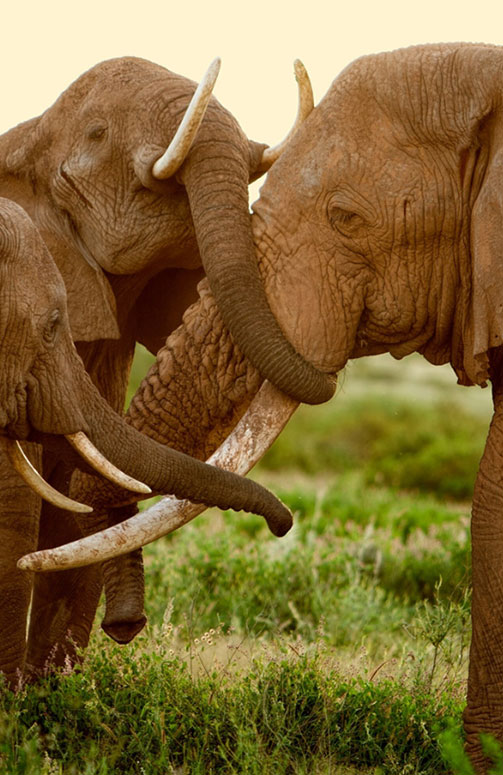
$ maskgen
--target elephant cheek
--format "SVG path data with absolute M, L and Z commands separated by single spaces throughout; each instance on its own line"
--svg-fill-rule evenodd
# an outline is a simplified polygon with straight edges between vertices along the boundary
M 62 380 L 50 379 L 45 372 L 38 372 L 36 376 L 31 374 L 27 382 L 27 413 L 31 426 L 38 431 L 53 434 L 66 435 L 82 431 L 86 433 L 90 430 L 88 424 L 84 418 L 81 409 L 83 403 L 76 379 Z

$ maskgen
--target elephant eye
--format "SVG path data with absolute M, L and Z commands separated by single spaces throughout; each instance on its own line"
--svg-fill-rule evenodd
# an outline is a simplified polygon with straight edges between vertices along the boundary
M 345 209 L 336 205 L 329 205 L 328 210 L 328 219 L 333 229 L 335 229 L 345 236 L 351 236 L 363 224 L 363 218 L 356 213 Z
M 100 125 L 95 125 L 90 128 L 87 133 L 88 138 L 92 140 L 98 140 L 103 138 L 105 134 L 107 127 L 102 124 L 98 124 Z
M 53 343 L 59 328 L 61 321 L 61 315 L 60 311 L 56 308 L 51 314 L 45 325 L 43 333 L 43 338 L 46 344 L 51 344 Z

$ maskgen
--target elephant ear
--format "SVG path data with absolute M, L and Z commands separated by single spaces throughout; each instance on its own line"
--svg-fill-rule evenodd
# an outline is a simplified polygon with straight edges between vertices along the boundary
M 87 258 L 67 240 L 62 240 L 58 235 L 41 228 L 41 233 L 63 278 L 67 293 L 67 306 L 72 337 L 74 341 L 93 341 L 101 339 L 119 339 L 120 333 L 117 318 L 115 297 L 109 282 L 100 266 L 91 259 Z
M 35 118 L 18 125 L 0 137 L 0 195 L 15 201 L 25 209 L 38 227 L 61 273 L 66 286 L 69 318 L 74 341 L 91 341 L 110 338 L 117 339 L 120 335 L 116 314 L 116 304 L 113 292 L 103 271 L 96 263 L 74 244 L 71 236 L 61 224 L 57 214 L 52 211 L 43 192 L 48 188 L 48 180 L 42 180 L 46 166 L 43 162 L 43 155 L 48 145 L 40 128 L 40 118 Z
M 489 377 L 489 349 L 503 345 L 503 143 L 496 143 L 496 147 L 492 147 L 490 156 L 479 192 L 472 209 L 470 238 L 472 261 L 472 287 L 470 307 L 464 329 L 464 371 L 469 380 L 465 384 L 484 384 Z

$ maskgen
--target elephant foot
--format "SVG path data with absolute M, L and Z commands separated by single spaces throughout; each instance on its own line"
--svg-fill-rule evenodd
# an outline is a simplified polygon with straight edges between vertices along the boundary
M 147 621 L 147 615 L 143 614 L 118 617 L 105 617 L 101 625 L 105 633 L 119 644 L 127 644 L 143 629 Z
M 22 669 L 18 668 L 13 672 L 4 672 L 0 670 L 0 678 L 2 678 L 4 682 L 4 687 L 14 693 L 16 693 L 22 690 L 26 682 L 24 673 Z
M 485 691 L 479 693 L 478 699 L 483 698 L 483 704 L 473 704 L 473 698 L 469 696 L 469 703 L 463 714 L 464 726 L 466 737 L 465 749 L 476 775 L 487 775 L 495 763 L 484 753 L 480 735 L 490 735 L 501 744 L 503 740 L 503 718 L 502 711 L 503 685 L 499 682 Z M 488 701 L 491 696 L 497 701 L 492 705 Z
M 492 761 L 484 754 L 482 748 L 478 734 L 472 736 L 468 739 L 465 746 L 465 750 L 470 760 L 475 775 L 488 775 L 493 765 Z

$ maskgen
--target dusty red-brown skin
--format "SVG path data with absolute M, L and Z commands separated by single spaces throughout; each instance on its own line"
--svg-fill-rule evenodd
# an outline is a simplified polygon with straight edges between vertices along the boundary
M 496 409 L 477 480 L 473 505 L 473 635 L 465 726 L 469 753 L 478 775 L 488 772 L 477 735 L 484 730 L 503 740 L 503 538 L 501 515 L 503 495 L 502 351 L 503 333 L 503 194 L 503 49 L 492 46 L 454 44 L 418 47 L 359 59 L 340 75 L 269 174 L 253 214 L 255 245 L 272 310 L 295 348 L 323 371 L 339 372 L 350 358 L 390 351 L 397 358 L 419 351 L 433 364 L 451 363 L 462 385 L 492 383 Z M 162 442 L 180 443 L 183 448 L 204 458 L 227 432 L 255 392 L 260 379 L 227 338 L 207 289 L 186 317 L 184 325 L 171 335 L 129 409 L 130 422 Z
M 249 178 L 256 173 L 265 146 L 248 141 L 232 116 L 213 97 L 192 147 L 175 179 L 154 180 L 150 168 L 171 141 L 196 86 L 193 82 L 144 60 L 126 58 L 103 63 L 82 76 L 40 117 L 27 121 L 0 137 L 0 195 L 21 204 L 38 227 L 60 271 L 66 287 L 71 334 L 93 382 L 115 410 L 122 411 L 134 345 L 138 340 L 155 352 L 181 320 L 182 313 L 196 297 L 196 284 L 205 272 L 214 277 L 222 310 L 239 338 L 246 338 L 247 322 L 256 315 L 257 304 L 264 308 L 265 322 L 257 315 L 259 337 L 248 337 L 252 353 L 261 361 L 256 342 L 270 340 L 291 359 L 290 369 L 297 375 L 303 371 L 303 363 L 274 322 L 262 290 L 254 256 L 247 192 Z M 26 662 L 28 671 L 41 672 L 50 658 L 61 665 L 68 653 L 74 658 L 74 645 L 86 645 L 101 585 L 100 567 L 35 578 Z M 55 515 L 45 505 L 39 519 L 31 494 L 25 491 L 4 455 L 0 460 L 0 473 L 6 493 L 12 491 L 27 520 L 20 552 L 55 545 L 82 535 L 74 516 Z M 58 457 L 48 451 L 43 460 L 45 478 L 64 492 L 69 486 L 71 474 L 58 463 Z M 323 400 L 323 391 L 317 391 L 315 369 L 306 363 L 305 388 L 313 400 Z M 242 265 L 244 274 L 240 285 L 236 282 Z M 234 308 L 238 311 L 235 324 L 230 320 Z M 283 365 L 277 379 L 286 379 Z
M 269 494 L 254 483 L 208 466 L 157 443 L 132 428 L 103 399 L 89 377 L 72 341 L 68 318 L 64 283 L 43 241 L 27 214 L 14 202 L 0 197 L 0 362 L 2 366 L 0 385 L 0 447 L 5 450 L 9 438 L 42 440 L 45 452 L 57 462 L 62 487 L 74 467 L 88 468 L 67 446 L 63 436 L 83 430 L 109 460 L 126 471 L 131 471 L 155 490 L 170 491 L 199 502 L 263 512 L 274 533 L 283 534 L 291 526 L 291 514 Z M 0 669 L 12 684 L 16 684 L 24 668 L 26 620 L 32 577 L 16 568 L 17 560 L 29 545 L 36 545 L 39 503 L 32 497 L 21 498 L 21 506 L 29 509 L 17 519 L 10 512 L 13 502 L 16 517 L 18 508 L 15 494 L 25 495 L 24 483 L 14 477 L 10 486 L 5 485 L 0 512 L 0 589 L 3 604 L 0 608 L 1 645 L 0 650 Z M 37 445 L 28 444 L 31 454 L 41 463 Z M 137 587 L 136 574 L 131 573 L 132 580 L 126 582 L 124 593 L 129 592 L 129 584 Z M 85 618 L 81 625 L 83 633 L 89 624 Z M 58 525 L 58 512 L 56 508 L 54 525 Z M 74 600 L 74 606 L 82 605 L 81 600 Z

